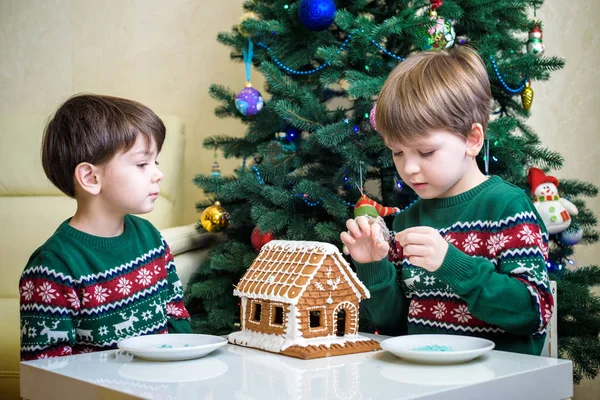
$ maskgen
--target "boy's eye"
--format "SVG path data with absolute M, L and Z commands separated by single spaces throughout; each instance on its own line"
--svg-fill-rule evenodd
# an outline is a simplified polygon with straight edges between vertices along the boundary
M 420 152 L 421 156 L 424 157 L 428 157 L 434 154 L 435 151 L 430 151 L 428 152 Z
M 142 168 L 148 165 L 148 163 L 144 162 L 142 163 L 138 163 L 137 165 L 138 167 Z
M 401 151 L 396 151 L 398 152 L 393 152 L 393 156 L 395 157 L 399 157 L 403 155 L 403 152 Z

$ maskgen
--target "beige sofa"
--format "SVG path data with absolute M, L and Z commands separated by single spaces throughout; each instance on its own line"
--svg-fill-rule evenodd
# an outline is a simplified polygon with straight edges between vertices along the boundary
M 51 235 L 61 222 L 73 214 L 76 202 L 57 191 L 45 177 L 40 163 L 40 146 L 43 127 L 49 115 L 11 115 L 0 117 L 0 312 L 2 319 L 0 327 L 0 398 L 5 399 L 18 398 L 19 382 L 19 298 L 18 283 L 20 275 L 31 253 Z M 215 238 L 211 235 L 199 235 L 193 225 L 176 226 L 178 221 L 177 206 L 181 183 L 184 141 L 183 125 L 178 117 L 162 115 L 168 134 L 159 159 L 164 176 L 160 196 L 152 212 L 143 216 L 153 222 L 168 242 L 174 255 L 178 272 L 185 286 L 195 268 L 207 251 L 208 244 Z

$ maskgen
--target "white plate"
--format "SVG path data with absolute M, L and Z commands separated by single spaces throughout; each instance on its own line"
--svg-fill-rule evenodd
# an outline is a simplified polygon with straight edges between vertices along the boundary
M 419 363 L 434 364 L 450 364 L 466 362 L 478 357 L 487 352 L 493 349 L 495 345 L 492 341 L 480 338 L 454 335 L 439 335 L 417 334 L 396 337 L 384 340 L 380 344 L 383 350 L 388 351 L 397 356 L 405 360 Z M 443 348 L 449 351 L 435 351 L 434 348 Z
M 222 337 L 210 335 L 194 334 L 155 334 L 124 339 L 116 344 L 122 350 L 141 358 L 156 361 L 176 361 L 193 359 L 202 357 L 227 344 L 227 340 Z

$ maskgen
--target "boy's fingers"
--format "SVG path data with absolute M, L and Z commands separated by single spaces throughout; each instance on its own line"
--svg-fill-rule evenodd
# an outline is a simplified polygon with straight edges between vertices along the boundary
M 352 245 L 356 243 L 355 239 L 347 232 L 343 232 L 340 234 L 340 238 L 344 244 L 348 245 Z
M 432 228 L 427 226 L 416 226 L 414 227 L 408 228 L 400 232 L 401 233 L 413 233 L 428 234 L 436 230 Z
M 409 257 L 416 256 L 423 257 L 427 255 L 427 248 L 424 246 L 410 244 L 408 245 L 403 247 L 403 252 L 404 256 Z
M 353 219 L 349 219 L 348 221 L 347 219 L 346 225 L 349 234 L 354 236 L 355 237 L 360 237 L 361 235 L 360 229 L 356 223 L 357 222 Z
M 365 217 L 361 216 L 361 217 L 356 218 L 356 222 L 362 233 L 364 233 L 368 235 L 370 235 L 371 231 L 371 224 L 369 224 L 369 220 Z
M 396 235 L 396 240 L 403 248 L 411 244 L 424 245 L 427 241 L 429 236 L 427 234 L 402 231 Z

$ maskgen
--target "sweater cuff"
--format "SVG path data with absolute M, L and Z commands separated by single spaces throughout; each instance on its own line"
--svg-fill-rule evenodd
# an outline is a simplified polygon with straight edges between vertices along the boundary
M 368 288 L 385 282 L 391 279 L 391 276 L 394 271 L 393 268 L 390 268 L 386 258 L 379 261 L 368 263 L 359 263 L 353 260 L 359 278 Z
M 168 332 L 171 333 L 193 333 L 191 327 L 190 322 L 186 319 L 176 319 L 168 318 Z
M 454 289 L 461 287 L 462 283 L 466 281 L 473 273 L 471 266 L 472 257 L 469 256 L 463 253 L 451 244 L 450 243 L 442 265 L 432 274 L 446 283 Z

